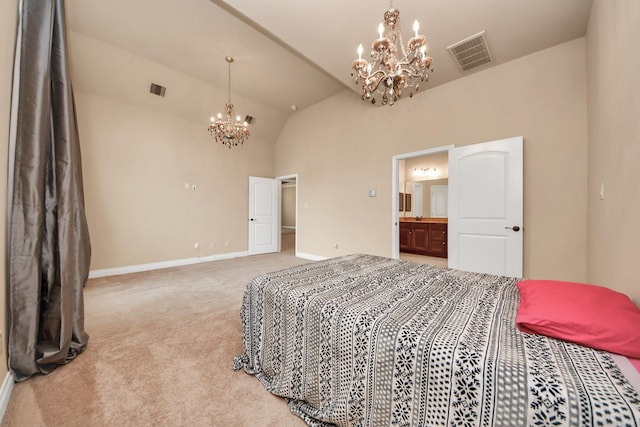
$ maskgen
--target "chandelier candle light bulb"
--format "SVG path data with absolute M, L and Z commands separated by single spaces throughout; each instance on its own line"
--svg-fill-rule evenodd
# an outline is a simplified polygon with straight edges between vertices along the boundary
M 427 55 L 426 37 L 418 33 L 420 27 L 417 19 L 413 25 L 414 34 L 405 47 L 400 26 L 399 11 L 392 7 L 384 13 L 384 24 L 380 23 L 378 29 L 379 37 L 372 42 L 371 63 L 362 58 L 363 48 L 360 44 L 357 49 L 358 57 L 352 64 L 352 76 L 356 76 L 354 81 L 362 87 L 362 100 L 370 100 L 371 104 L 376 104 L 376 93 L 380 96 L 382 105 L 393 105 L 402 95 L 402 91 L 407 89 L 411 98 L 419 89 L 419 83 L 427 81 L 429 76 L 427 72 L 432 70 L 432 58 Z

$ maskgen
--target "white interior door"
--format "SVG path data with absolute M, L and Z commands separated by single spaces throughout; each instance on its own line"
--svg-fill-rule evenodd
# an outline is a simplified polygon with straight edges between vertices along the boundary
M 457 148 L 451 150 L 449 161 L 449 212 L 448 245 L 449 267 L 467 271 L 481 272 L 522 278 L 523 216 L 523 137 L 512 138 Z
M 279 195 L 280 187 L 280 182 L 274 179 L 255 177 L 249 177 L 249 240 L 248 251 L 250 255 L 277 252 L 279 251 L 280 219 L 280 199 Z

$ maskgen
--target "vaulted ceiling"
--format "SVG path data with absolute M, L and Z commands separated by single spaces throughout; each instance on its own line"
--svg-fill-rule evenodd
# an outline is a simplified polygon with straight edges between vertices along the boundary
M 302 109 L 347 88 L 352 89 L 356 98 L 360 96 L 351 74 L 351 62 L 357 57 L 356 48 L 361 42 L 366 48 L 377 35 L 377 27 L 390 3 L 386 1 L 356 0 L 345 1 L 335 0 L 312 1 L 276 0 L 262 1 L 248 0 L 67 0 L 68 23 L 73 31 L 115 46 L 223 88 L 227 88 L 227 54 L 235 57 L 232 72 L 232 91 L 288 114 L 294 113 L 292 105 Z M 478 71 L 585 35 L 592 0 L 397 0 L 392 4 L 400 13 L 403 33 L 410 35 L 414 18 L 420 22 L 420 32 L 426 34 L 435 69 L 425 90 Z M 447 47 L 484 30 L 493 61 L 468 72 L 460 71 Z M 540 64 L 539 67 L 551 67 L 555 64 Z

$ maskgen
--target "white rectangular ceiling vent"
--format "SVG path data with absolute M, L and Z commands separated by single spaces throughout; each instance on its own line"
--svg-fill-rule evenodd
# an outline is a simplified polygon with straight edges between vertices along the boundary
M 491 55 L 489 51 L 485 36 L 485 32 L 483 31 L 452 45 L 447 48 L 453 56 L 460 70 L 464 72 L 490 62 L 492 61 Z

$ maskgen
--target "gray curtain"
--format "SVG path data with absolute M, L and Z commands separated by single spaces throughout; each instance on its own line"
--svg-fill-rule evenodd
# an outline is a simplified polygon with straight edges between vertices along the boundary
M 70 79 L 63 0 L 23 0 L 17 44 L 12 113 L 16 136 L 10 143 L 9 236 L 8 250 L 9 264 L 9 335 L 8 339 L 9 367 L 18 382 L 38 373 L 48 373 L 58 366 L 66 364 L 86 348 L 88 337 L 84 330 L 83 288 L 87 281 L 91 250 L 85 214 L 81 162 L 74 101 Z

